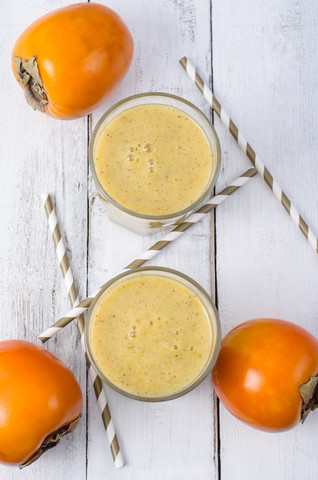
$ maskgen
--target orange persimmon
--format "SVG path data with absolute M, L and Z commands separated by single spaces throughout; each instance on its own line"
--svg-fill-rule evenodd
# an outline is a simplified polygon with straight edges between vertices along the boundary
M 26 99 L 31 106 L 53 117 L 61 119 L 74 119 L 88 114 L 101 105 L 120 83 L 129 68 L 133 54 L 133 43 L 131 35 L 127 27 L 116 13 L 103 5 L 92 3 L 82 3 L 61 8 L 43 16 L 29 26 L 18 39 L 13 49 L 12 58 L 12 66 L 15 77 L 24 89 Z
M 219 355 L 213 370 L 213 380 L 216 393 L 225 407 L 236 417 L 254 428 L 270 432 L 281 432 L 292 428 L 305 419 L 311 410 L 315 409 L 318 405 L 318 340 L 302 327 L 287 321 L 276 319 L 256 319 L 242 323 L 229 332 L 222 341 Z
M 9 465 L 18 465 L 22 467 L 31 463 L 49 448 L 55 445 L 63 435 L 75 429 L 81 414 L 82 404 L 82 396 L 80 388 L 74 376 L 64 364 L 52 354 L 43 348 L 22 340 L 9 340 L 0 342 L 0 462 Z

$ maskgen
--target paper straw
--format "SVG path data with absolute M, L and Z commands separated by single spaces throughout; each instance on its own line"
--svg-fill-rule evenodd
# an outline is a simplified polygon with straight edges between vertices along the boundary
M 230 132 L 240 147 L 243 152 L 247 156 L 271 190 L 275 196 L 283 206 L 293 221 L 304 235 L 311 246 L 318 254 L 318 240 L 316 236 L 302 217 L 295 208 L 287 196 L 267 169 L 264 164 L 224 109 L 206 84 L 186 57 L 184 57 L 179 61 L 192 81 L 195 84 L 209 104 L 217 114 L 223 124 Z
M 78 317 L 77 326 L 79 333 L 88 368 L 90 374 L 102 419 L 106 432 L 114 463 L 117 468 L 124 466 L 123 458 L 121 453 L 107 401 L 101 380 L 97 375 L 88 357 L 84 340 L 84 319 L 82 315 Z M 63 276 L 72 307 L 77 305 L 79 301 L 74 283 L 72 274 L 59 228 L 53 205 L 49 194 L 44 194 L 42 198 L 43 203 L 56 250 L 57 257 L 62 270 Z
M 154 257 L 171 243 L 181 236 L 186 230 L 206 216 L 206 215 L 223 202 L 238 189 L 243 186 L 257 174 L 256 168 L 251 168 L 244 173 L 224 189 L 217 195 L 204 204 L 160 240 L 127 266 L 123 271 L 134 269 L 141 266 Z M 76 306 L 62 318 L 52 326 L 42 333 L 38 338 L 44 343 L 55 335 L 59 331 L 88 309 L 96 295 L 102 290 L 104 286 L 102 286 L 77 306 Z

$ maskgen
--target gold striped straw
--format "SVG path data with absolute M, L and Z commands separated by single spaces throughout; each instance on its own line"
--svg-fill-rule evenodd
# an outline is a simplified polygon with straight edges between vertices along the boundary
M 123 271 L 134 269 L 141 266 L 154 257 L 171 243 L 181 236 L 186 230 L 206 216 L 210 212 L 224 201 L 237 190 L 248 183 L 249 180 L 257 174 L 256 168 L 251 168 L 244 173 L 225 188 L 217 195 L 200 207 L 184 221 L 178 225 L 160 240 L 127 266 Z M 55 335 L 55 334 L 88 309 L 96 295 L 105 287 L 103 286 L 96 291 L 68 313 L 62 318 L 38 337 L 44 343 Z
M 240 147 L 243 152 L 247 156 L 271 190 L 275 196 L 283 206 L 293 221 L 304 235 L 311 246 L 318 254 L 318 239 L 303 218 L 298 212 L 282 189 L 270 173 L 264 164 L 247 141 L 238 128 L 221 105 L 207 85 L 199 75 L 194 67 L 185 56 L 179 61 L 192 81 L 195 84 L 209 104 L 217 114 L 223 124 L 230 132 Z
M 104 389 L 101 380 L 97 375 L 88 357 L 84 340 L 84 317 L 80 315 L 77 321 L 77 326 L 80 336 L 81 342 L 97 400 L 100 411 L 113 458 L 114 462 L 116 468 L 120 468 L 125 465 L 123 459 L 110 413 Z M 79 302 L 70 267 L 64 245 L 59 228 L 53 205 L 49 194 L 43 194 L 42 199 L 56 250 L 58 260 L 62 271 L 65 284 L 70 300 L 72 306 L 76 306 Z

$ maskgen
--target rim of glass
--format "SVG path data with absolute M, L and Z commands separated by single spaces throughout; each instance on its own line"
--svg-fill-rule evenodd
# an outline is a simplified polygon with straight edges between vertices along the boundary
M 108 281 L 94 298 L 88 310 L 84 330 L 84 337 L 86 348 L 90 361 L 96 372 L 103 382 L 119 393 L 127 397 L 140 401 L 151 402 L 168 401 L 182 396 L 196 388 L 211 372 L 218 356 L 221 344 L 221 325 L 218 312 L 210 296 L 203 287 L 190 277 L 176 270 L 163 267 L 140 267 L 122 273 Z M 136 395 L 122 389 L 110 381 L 99 367 L 94 357 L 90 343 L 90 326 L 92 319 L 92 314 L 99 299 L 105 291 L 123 277 L 126 277 L 146 271 L 154 275 L 158 272 L 163 272 L 171 274 L 179 280 L 180 278 L 188 283 L 190 288 L 194 288 L 194 293 L 196 293 L 195 288 L 204 297 L 208 305 L 211 309 L 210 315 L 208 315 L 215 338 L 211 345 L 211 351 L 214 346 L 209 362 L 204 367 L 199 376 L 191 383 L 184 388 L 172 394 L 159 396 L 147 397 L 140 395 Z M 203 304 L 205 311 L 207 306 Z M 199 300 L 203 303 L 200 297 Z
M 89 147 L 89 163 L 94 181 L 98 189 L 109 202 L 117 208 L 130 215 L 139 218 L 145 219 L 151 221 L 157 221 L 169 219 L 185 215 L 200 205 L 212 191 L 216 183 L 220 171 L 221 163 L 221 151 L 219 139 L 214 127 L 205 114 L 197 107 L 190 102 L 178 96 L 172 94 L 160 92 L 145 92 L 127 97 L 117 102 L 104 113 L 97 123 L 93 131 Z M 108 116 L 120 106 L 135 99 L 149 97 L 167 97 L 185 104 L 196 112 L 202 119 L 212 134 L 216 148 L 216 163 L 214 175 L 213 175 L 209 184 L 200 197 L 193 203 L 184 209 L 179 211 L 164 215 L 156 215 L 140 214 L 121 205 L 112 198 L 103 187 L 100 182 L 95 168 L 93 156 L 94 142 L 100 128 Z M 202 126 L 198 125 L 201 130 L 202 130 Z M 191 119 L 196 123 L 197 123 L 193 118 Z M 203 131 L 204 135 L 206 136 L 205 132 Z

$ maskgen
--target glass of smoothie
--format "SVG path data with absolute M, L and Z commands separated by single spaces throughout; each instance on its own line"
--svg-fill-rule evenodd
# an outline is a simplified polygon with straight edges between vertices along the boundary
M 113 220 L 138 233 L 149 233 L 153 230 L 180 222 L 204 201 L 212 191 L 219 173 L 221 156 L 218 137 L 211 123 L 199 109 L 184 99 L 164 93 L 146 93 L 132 96 L 121 101 L 108 110 L 100 119 L 93 132 L 89 150 L 89 158 L 91 171 L 101 199 L 107 207 L 108 213 Z
M 103 381 L 121 394 L 141 401 L 161 401 L 168 400 L 181 396 L 194 388 L 210 373 L 218 355 L 221 339 L 221 330 L 218 313 L 210 297 L 203 288 L 192 279 L 177 271 L 159 267 L 145 267 L 120 274 L 107 283 L 91 304 L 85 326 L 85 341 L 89 357 L 94 368 Z

